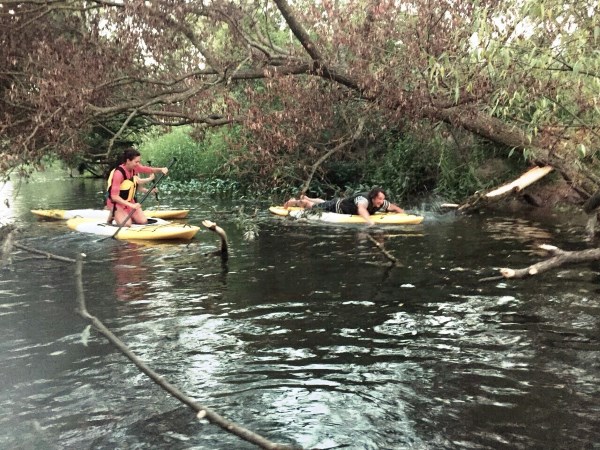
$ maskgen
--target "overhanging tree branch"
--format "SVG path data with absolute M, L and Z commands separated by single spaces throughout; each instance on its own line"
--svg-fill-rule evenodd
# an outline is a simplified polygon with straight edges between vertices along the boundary
M 332 155 L 356 141 L 362 133 L 365 121 L 364 120 L 360 120 L 357 128 L 354 134 L 348 139 L 342 142 L 327 152 L 323 155 L 315 162 L 311 168 L 311 172 L 306 180 L 303 185 L 300 192 L 300 196 L 304 195 L 307 191 L 314 175 L 319 166 Z

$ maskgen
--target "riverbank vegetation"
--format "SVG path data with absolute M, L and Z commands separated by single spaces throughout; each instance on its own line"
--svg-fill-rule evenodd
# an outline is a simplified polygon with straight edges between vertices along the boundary
M 473 192 L 496 184 L 517 172 L 523 161 L 517 157 L 504 161 L 501 156 L 494 158 L 495 150 L 486 147 L 485 143 L 475 142 L 459 151 L 439 136 L 428 140 L 390 135 L 370 144 L 364 151 L 351 157 L 346 154 L 335 155 L 323 162 L 319 169 L 319 175 L 311 182 L 310 191 L 317 195 L 332 195 L 359 189 L 368 189 L 375 185 L 384 186 L 396 198 L 405 199 L 431 195 L 446 198 L 464 198 Z M 249 193 L 268 192 L 272 195 L 283 197 L 293 195 L 307 175 L 310 160 L 304 160 L 302 165 L 295 165 L 290 162 L 287 170 L 280 170 L 276 177 L 258 178 L 252 175 L 259 171 L 260 160 L 244 162 L 244 167 L 237 167 L 231 162 L 240 156 L 231 151 L 232 134 L 225 133 L 221 130 L 205 132 L 202 140 L 194 140 L 192 127 L 181 127 L 165 134 L 150 133 L 142 138 L 138 146 L 146 161 L 159 166 L 165 165 L 175 156 L 179 161 L 167 181 L 172 190 L 201 190 L 210 193 Z
M 556 175 L 575 195 L 568 198 L 582 203 L 600 189 L 598 150 L 600 142 L 600 60 L 597 49 L 600 36 L 597 2 L 512 1 L 392 2 L 290 2 L 278 0 L 261 4 L 219 1 L 208 4 L 193 1 L 175 6 L 169 2 L 89 2 L 60 0 L 43 5 L 33 1 L 6 0 L 0 1 L 0 55 L 7 65 L 0 73 L 0 173 L 5 176 L 19 170 L 25 175 L 50 155 L 73 166 L 98 173 L 115 159 L 124 146 L 137 144 L 154 164 L 176 155 L 180 160 L 176 177 L 194 181 L 213 180 L 256 190 L 294 194 L 308 180 L 313 194 L 331 194 L 381 184 L 398 198 L 435 194 L 457 201 L 532 165 L 552 165 Z

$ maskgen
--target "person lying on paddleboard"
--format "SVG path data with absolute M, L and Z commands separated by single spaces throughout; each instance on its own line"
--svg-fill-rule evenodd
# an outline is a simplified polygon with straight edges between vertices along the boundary
M 318 208 L 326 212 L 331 212 L 343 214 L 361 215 L 370 227 L 376 223 L 370 218 L 371 214 L 378 212 L 391 212 L 404 213 L 403 209 L 387 200 L 385 192 L 380 188 L 375 188 L 370 191 L 356 194 L 343 198 L 336 198 L 327 201 L 319 198 L 310 198 L 304 195 L 297 199 L 291 199 L 284 203 L 285 208 L 296 206 L 308 209 L 314 208 Z
M 123 154 L 123 163 L 116 168 L 112 170 L 109 176 L 107 190 L 108 190 L 107 207 L 112 213 L 110 216 L 120 225 L 129 227 L 132 223 L 141 224 L 147 224 L 147 219 L 142 209 L 141 204 L 137 202 L 135 198 L 139 173 L 148 173 L 152 174 L 161 172 L 166 176 L 169 168 L 165 167 L 156 168 L 140 164 L 141 156 L 140 152 L 132 148 L 126 148 Z M 133 209 L 134 210 L 127 222 L 123 223 Z M 109 223 L 113 220 L 109 216 Z

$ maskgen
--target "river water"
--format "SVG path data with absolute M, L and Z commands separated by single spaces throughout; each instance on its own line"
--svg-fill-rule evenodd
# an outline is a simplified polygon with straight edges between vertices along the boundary
M 600 448 L 600 345 L 599 264 L 571 265 L 524 281 L 478 281 L 496 274 L 500 267 L 522 268 L 541 259 L 536 246 L 548 242 L 566 250 L 585 249 L 582 224 L 557 216 L 521 218 L 484 215 L 461 217 L 436 213 L 423 206 L 410 209 L 426 216 L 422 225 L 387 228 L 375 236 L 403 265 L 392 268 L 359 226 L 324 226 L 271 217 L 264 202 L 220 200 L 192 192 L 163 200 L 162 206 L 191 209 L 189 224 L 213 219 L 228 232 L 232 254 L 226 266 L 206 254 L 217 247 L 217 236 L 204 229 L 189 243 L 134 244 L 70 232 L 63 223 L 38 221 L 28 212 L 33 208 L 99 207 L 101 184 L 94 180 L 58 179 L 49 175 L 32 183 L 4 185 L 0 190 L 0 221 L 20 225 L 19 243 L 70 258 L 85 252 L 83 281 L 88 308 L 160 375 L 202 404 L 273 441 L 320 449 L 461 449 Z M 97 332 L 85 333 L 87 323 L 76 314 L 74 265 L 17 251 L 11 269 L 0 271 L 0 449 L 243 449 L 255 447 L 213 425 L 198 421 L 193 412 L 160 390 Z M 234 214 L 225 213 L 243 205 L 248 213 L 258 207 L 259 236 L 253 241 L 244 240 Z

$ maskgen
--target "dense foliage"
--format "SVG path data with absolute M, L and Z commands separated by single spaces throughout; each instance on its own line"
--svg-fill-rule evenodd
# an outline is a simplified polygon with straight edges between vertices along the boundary
M 144 136 L 138 148 L 144 157 L 144 161 L 155 166 L 167 166 L 174 157 L 176 161 L 176 168 L 170 175 L 170 180 L 183 181 L 198 179 L 210 179 L 220 177 L 228 178 L 223 170 L 227 162 L 226 146 L 222 131 L 208 133 L 200 140 L 194 138 L 190 133 L 189 127 L 179 127 L 169 133 L 163 134 L 150 133 Z
M 58 0 L 51 2 L 0 0 L 0 56 L 5 63 L 0 73 L 0 173 L 32 167 L 50 153 L 68 162 L 103 163 L 119 152 L 119 142 L 138 139 L 140 126 L 160 126 L 163 130 L 188 124 L 195 139 L 171 152 L 195 151 L 206 164 L 206 171 L 189 176 L 207 176 L 219 166 L 228 177 L 271 186 L 300 185 L 304 181 L 364 184 L 379 180 L 390 182 L 395 167 L 398 173 L 394 190 L 404 192 L 444 186 L 459 193 L 479 179 L 470 168 L 460 182 L 450 175 L 493 155 L 480 153 L 492 148 L 494 156 L 523 155 L 523 161 L 553 164 L 584 198 L 600 187 L 597 175 L 600 117 L 597 93 L 600 87 L 598 4 L 590 0 L 564 3 L 553 0 L 422 1 L 356 0 L 319 2 L 274 0 L 261 3 L 218 0 L 207 2 L 132 1 L 124 2 Z M 89 138 L 101 129 L 106 133 L 104 141 Z M 223 134 L 205 133 L 220 126 Z

